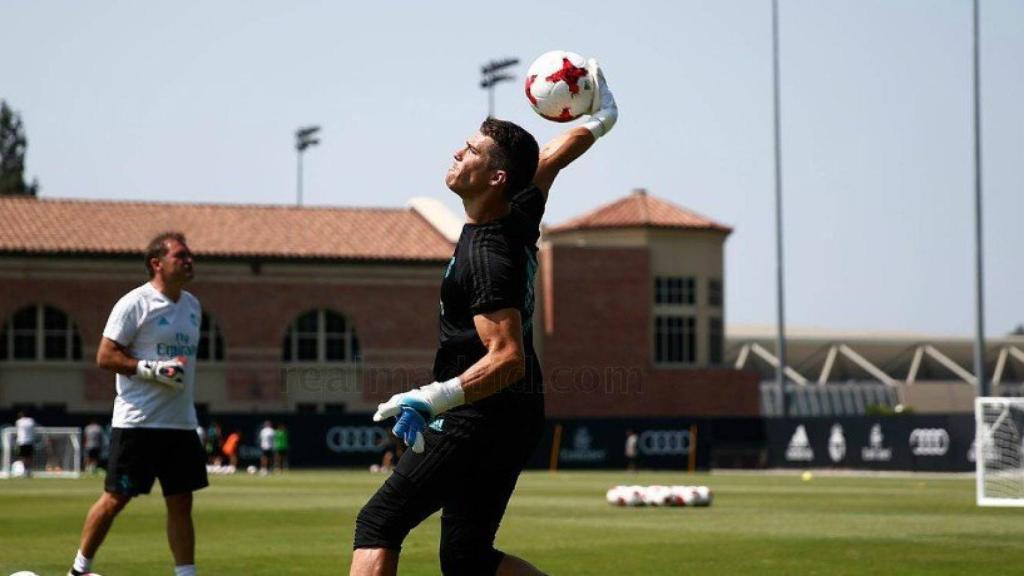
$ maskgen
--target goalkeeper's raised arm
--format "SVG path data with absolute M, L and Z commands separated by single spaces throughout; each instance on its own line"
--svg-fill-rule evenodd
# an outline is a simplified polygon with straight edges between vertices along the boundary
M 588 71 L 596 80 L 598 88 L 594 93 L 594 99 L 589 117 L 582 125 L 569 129 L 552 140 L 541 149 L 538 166 L 533 183 L 544 193 L 545 200 L 557 174 L 588 150 L 598 139 L 611 131 L 617 121 L 618 111 L 616 103 L 603 74 L 596 60 L 592 59 L 588 63 Z

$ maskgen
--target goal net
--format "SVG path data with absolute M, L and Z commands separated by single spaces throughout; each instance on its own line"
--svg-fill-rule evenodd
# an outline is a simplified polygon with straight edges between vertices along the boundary
M 26 470 L 25 465 L 19 458 L 19 447 L 16 442 L 16 427 L 5 427 L 0 433 L 2 437 L 2 458 L 0 472 L 0 478 L 9 478 L 28 474 L 38 477 L 55 477 L 76 478 L 80 476 L 81 468 L 81 429 L 77 427 L 36 427 L 34 433 L 33 452 L 30 469 Z
M 978 397 L 975 401 L 976 434 L 975 445 L 976 481 L 977 505 L 982 506 L 1024 506 L 1024 464 L 1022 439 L 1024 439 L 1024 398 Z

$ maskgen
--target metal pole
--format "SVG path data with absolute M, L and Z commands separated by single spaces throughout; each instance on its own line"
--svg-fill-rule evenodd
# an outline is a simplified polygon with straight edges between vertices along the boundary
M 974 164 L 975 188 L 974 192 L 975 208 L 975 242 L 976 246 L 975 259 L 976 333 L 974 348 L 974 363 L 978 387 L 977 391 L 980 396 L 988 396 L 991 390 L 985 374 L 984 293 L 983 270 L 982 184 L 981 99 L 980 85 L 979 0 L 973 0 L 973 46 Z
M 302 206 L 303 184 L 303 171 L 302 158 L 303 152 L 301 148 L 297 148 L 297 153 L 297 206 Z
M 781 409 L 781 417 L 786 418 L 789 414 L 785 385 L 785 368 L 787 364 L 786 353 L 784 301 L 784 281 L 782 207 L 782 182 L 780 94 L 778 0 L 772 0 L 772 27 L 773 75 L 774 135 L 775 185 L 776 243 L 777 275 L 777 334 L 776 343 L 778 362 L 776 373 L 776 382 L 779 394 Z

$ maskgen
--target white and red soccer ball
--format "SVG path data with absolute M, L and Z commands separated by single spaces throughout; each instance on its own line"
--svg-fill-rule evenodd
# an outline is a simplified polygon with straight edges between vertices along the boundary
M 544 118 L 557 122 L 568 122 L 590 112 L 594 100 L 597 82 L 583 57 L 576 53 L 560 50 L 554 50 L 541 55 L 531 65 L 527 73 L 525 85 L 526 95 L 533 109 Z

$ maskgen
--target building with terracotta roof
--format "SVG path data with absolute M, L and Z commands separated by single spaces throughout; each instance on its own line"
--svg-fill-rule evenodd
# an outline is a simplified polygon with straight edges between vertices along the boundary
M 725 315 L 723 249 L 732 228 L 651 195 L 639 188 L 628 196 L 545 230 L 541 269 L 544 299 L 539 314 L 544 326 L 543 351 L 549 390 L 597 388 L 599 393 L 555 396 L 548 402 L 549 413 L 564 415 L 615 416 L 616 412 L 657 416 L 688 415 L 749 415 L 758 413 L 756 382 L 751 373 L 724 367 Z
M 118 297 L 146 280 L 141 253 L 152 236 L 171 229 L 184 231 L 196 256 L 196 278 L 187 288 L 201 300 L 204 311 L 196 403 L 213 413 L 354 411 L 367 412 L 391 393 L 428 382 L 437 336 L 437 303 L 441 272 L 452 253 L 460 222 L 433 202 L 420 200 L 401 210 L 2 198 L 0 208 L 0 409 L 32 405 L 73 412 L 106 413 L 114 395 L 113 379 L 92 362 L 109 311 Z M 546 372 L 548 413 L 563 416 L 689 416 L 757 415 L 757 375 L 724 367 L 723 247 L 731 229 L 707 218 L 639 191 L 544 231 L 535 336 Z

